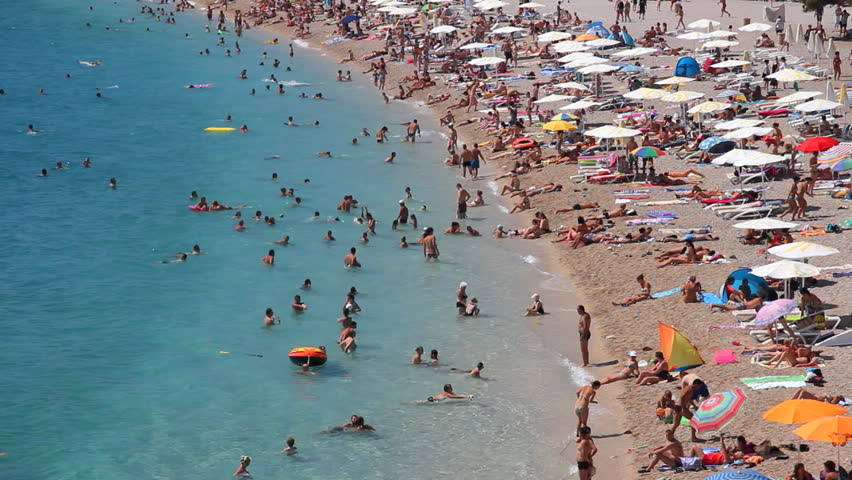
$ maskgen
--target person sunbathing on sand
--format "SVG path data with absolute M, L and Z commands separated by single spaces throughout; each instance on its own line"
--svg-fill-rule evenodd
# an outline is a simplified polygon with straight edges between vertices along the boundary
M 798 388 L 794 394 L 790 399 L 808 399 L 834 404 L 841 404 L 846 402 L 846 398 L 841 395 L 827 395 L 813 394 L 802 388 Z
M 621 370 L 617 373 L 604 378 L 601 382 L 601 385 L 604 385 L 629 378 L 633 376 L 638 376 L 639 373 L 637 359 L 637 354 L 634 350 L 627 353 L 628 359 Z
M 647 300 L 651 298 L 651 284 L 645 279 L 644 274 L 640 274 L 635 278 L 640 287 L 639 293 L 626 298 L 617 302 L 611 302 L 615 306 L 624 306 L 624 307 L 632 305 L 641 301 Z
M 655 363 L 648 369 L 638 374 L 635 384 L 641 386 L 655 384 L 663 381 L 667 381 L 669 377 L 668 364 L 664 357 L 663 353 L 659 351 L 655 353 Z
M 582 203 L 577 203 L 573 204 L 570 208 L 557 209 L 555 213 L 562 213 L 580 210 L 583 209 L 595 209 L 600 208 L 599 204 L 595 202 L 584 202 Z
M 690 241 L 686 241 L 683 253 L 669 256 L 666 259 L 662 256 L 659 258 L 663 261 L 656 267 L 661 268 L 666 266 L 673 265 L 689 264 L 696 263 L 699 257 L 694 244 Z
M 688 176 L 693 175 L 699 176 L 703 178 L 705 175 L 698 171 L 691 168 L 683 171 L 669 171 L 663 172 L 663 175 L 673 178 L 683 178 Z
M 617 218 L 627 216 L 632 214 L 628 210 L 626 204 L 621 204 L 615 208 L 604 212 L 598 216 L 589 217 L 588 220 L 600 220 L 613 218 Z M 635 212 L 632 213 L 635 214 Z

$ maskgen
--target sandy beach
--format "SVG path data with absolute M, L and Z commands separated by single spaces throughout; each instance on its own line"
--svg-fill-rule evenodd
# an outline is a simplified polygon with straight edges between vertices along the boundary
M 619 189 L 649 189 L 626 205 L 642 213 L 659 208 L 677 215 L 668 225 L 653 225 L 655 239 L 661 240 L 660 228 L 709 229 L 718 239 L 699 243 L 723 255 L 723 262 L 659 267 L 654 256 L 683 244 L 651 242 L 586 246 L 572 250 L 567 243 L 550 244 L 556 234 L 545 234 L 535 242 L 545 244 L 548 254 L 542 267 L 570 279 L 575 291 L 553 301 L 561 312 L 573 310 L 575 301 L 584 304 L 593 317 L 590 376 L 601 379 L 615 372 L 629 350 L 639 351 L 639 360 L 649 360 L 658 346 L 657 321 L 673 325 L 696 345 L 706 364 L 690 371 L 703 379 L 712 393 L 742 388 L 749 400 L 723 433 L 744 436 L 755 444 L 769 439 L 773 445 L 805 443 L 792 433 L 794 426 L 765 421 L 760 417 L 763 411 L 793 395 L 795 388 L 751 390 L 739 379 L 749 377 L 801 374 L 803 369 L 795 367 L 778 372 L 750 363 L 751 357 L 740 352 L 758 345 L 743 329 L 710 329 L 738 323 L 730 313 L 711 312 L 705 303 L 683 303 L 680 293 L 623 307 L 612 304 L 638 292 L 635 275 L 644 274 L 654 293 L 680 287 L 694 274 L 706 291 L 717 292 L 729 274 L 739 267 L 756 267 L 779 259 L 765 252 L 766 245 L 745 245 L 738 239 L 744 232 L 695 201 L 644 207 L 640 202 L 671 202 L 676 195 L 664 187 L 635 184 L 610 184 L 574 183 L 570 178 L 578 173 L 577 163 L 551 161 L 518 176 L 522 190 L 535 185 L 562 184 L 560 191 L 541 193 L 530 198 L 531 207 L 517 215 L 517 222 L 504 228 L 511 231 L 529 226 L 535 212 L 544 213 L 555 231 L 575 224 L 578 214 L 592 216 L 615 207 Z M 657 472 L 641 475 L 635 471 L 648 464 L 647 452 L 663 443 L 667 426 L 655 416 L 655 401 L 668 389 L 677 394 L 676 382 L 639 387 L 630 379 L 604 386 L 600 391 L 601 407 L 593 406 L 591 424 L 600 452 L 597 457 L 598 478 L 703 478 L 713 472 Z M 323 44 L 340 37 L 338 18 L 317 17 L 297 43 L 319 49 L 332 60 L 356 59 L 339 67 L 357 77 L 370 67 L 371 52 L 385 51 L 382 30 L 364 28 L 370 38 Z M 495 137 L 479 120 L 484 114 L 463 107 L 452 110 L 460 144 L 481 144 L 488 163 L 479 180 L 463 182 L 469 190 L 484 190 L 488 202 L 502 201 L 508 209 L 519 199 L 495 195 L 510 179 L 495 181 L 494 177 L 513 168 L 516 155 L 495 159 L 489 149 Z M 852 217 L 843 201 L 818 193 L 808 200 L 808 215 L 792 233 L 794 241 L 810 241 L 841 250 L 839 254 L 810 260 L 817 268 L 850 264 L 847 234 L 801 236 L 802 225 L 823 226 Z M 730 25 L 733 31 L 750 22 L 764 22 L 763 9 L 768 2 L 733 0 L 726 3 L 731 15 L 720 18 L 719 2 L 682 2 L 685 24 L 703 18 L 721 21 L 720 30 Z M 433 74 L 434 85 L 417 91 L 404 98 L 436 118 L 444 117 L 450 105 L 464 98 L 465 83 L 450 80 L 450 75 Z M 562 314 L 530 318 L 530 325 L 568 358 L 579 363 L 575 314 Z M 788 459 L 768 458 L 754 469 L 776 478 L 789 474 L 795 462 L 801 461 L 816 476 L 825 460 L 838 458 L 836 450 L 828 443 L 808 442 L 809 452 L 782 451 Z M 662 36 L 672 48 L 695 49 L 696 41 L 673 38 L 699 28 L 674 30 L 677 19 L 668 2 L 647 2 L 647 18 L 624 23 L 635 39 L 657 22 L 667 22 L 670 34 Z M 840 346 L 820 349 L 827 386 L 820 388 L 809 385 L 807 390 L 820 394 L 847 394 L 849 386 L 847 361 L 852 360 L 852 353 Z M 813 292 L 826 304 L 826 315 L 841 315 L 845 326 L 851 306 L 846 277 L 832 278 L 831 272 L 847 272 L 849 267 L 823 271 Z M 705 189 L 733 189 L 728 175 L 733 169 L 711 165 L 691 166 L 671 154 L 653 159 L 657 173 L 695 167 L 703 177 L 689 177 Z M 563 11 L 578 14 L 583 21 L 601 20 L 607 28 L 615 22 L 614 1 L 576 0 L 562 4 Z M 509 88 L 517 90 L 522 100 L 536 88 L 539 99 L 554 90 L 549 86 L 534 84 L 551 80 L 540 74 L 540 59 L 522 56 L 514 72 L 537 72 L 535 80 L 512 80 Z M 414 65 L 388 61 L 385 95 L 393 98 L 401 84 L 410 89 Z M 673 75 L 676 62 L 689 52 L 644 56 L 636 60 L 645 68 L 661 68 L 652 74 L 659 79 Z M 267 37 L 283 39 L 271 48 L 286 52 L 285 38 L 296 37 L 296 28 L 283 23 L 264 25 L 253 28 Z M 774 2 L 773 6 L 786 5 L 785 23 L 806 27 L 816 23 L 812 13 L 803 12 L 800 4 Z M 793 42 L 785 54 L 824 67 L 830 76 L 831 62 L 825 57 L 812 59 L 803 42 Z M 603 75 L 602 94 L 609 97 L 629 91 L 625 76 Z M 710 79 L 683 84 L 679 89 L 703 93 L 705 97 L 689 105 L 714 98 L 719 90 Z M 586 129 L 612 124 L 615 112 L 591 110 L 582 117 Z M 573 436 L 573 397 L 553 409 L 566 418 L 561 436 L 569 441 Z M 763 184 L 765 198 L 783 200 L 791 182 L 787 177 Z M 743 50 L 752 50 L 759 33 L 738 32 L 739 45 L 730 47 L 730 58 L 742 58 Z M 797 143 L 804 139 L 785 118 L 766 119 L 765 127 L 777 122 L 786 141 Z M 835 41 L 833 46 L 843 57 L 843 73 L 835 88 L 849 79 L 848 42 Z M 616 236 L 636 233 L 637 228 L 616 217 L 608 230 Z M 713 364 L 714 350 L 734 349 L 736 363 Z M 247 13 L 256 3 L 240 0 L 227 5 L 229 26 L 235 9 Z M 658 101 L 650 101 L 662 116 L 678 114 L 680 108 Z M 799 83 L 800 90 L 826 91 L 826 79 Z M 600 209 L 555 213 L 581 202 L 596 202 Z M 549 142 L 552 137 L 535 126 L 526 130 L 535 140 Z M 538 105 L 541 112 L 552 109 L 549 116 L 571 100 Z M 701 446 L 718 446 L 718 433 L 704 434 Z M 830 37 L 835 16 L 827 10 L 823 22 Z M 794 93 L 792 82 L 776 88 L 779 97 Z M 836 111 L 837 123 L 845 125 L 846 106 Z M 685 446 L 690 445 L 686 427 L 676 432 Z M 546 0 L 539 12 L 554 12 L 555 2 Z M 522 251 L 527 239 L 506 238 Z M 449 97 L 429 107 L 428 98 Z M 573 447 L 568 445 L 566 463 L 572 463 Z M 596 415 L 595 408 L 605 408 L 610 415 Z M 443 158 L 435 158 L 436 168 L 442 168 Z M 503 8 L 507 12 L 518 10 L 515 4 Z M 532 46 L 531 36 L 518 39 Z M 799 161 L 807 163 L 808 154 L 800 154 Z M 841 449 L 842 465 L 850 465 Z M 384 101 L 376 89 L 376 102 Z M 757 148 L 768 151 L 762 141 Z M 491 41 L 500 46 L 499 36 Z

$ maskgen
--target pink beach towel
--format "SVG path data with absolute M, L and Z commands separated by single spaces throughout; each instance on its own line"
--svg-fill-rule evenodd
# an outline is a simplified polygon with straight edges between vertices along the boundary
M 737 361 L 736 356 L 732 349 L 716 349 L 714 351 L 713 360 L 717 365 L 721 364 L 732 363 L 736 363 Z

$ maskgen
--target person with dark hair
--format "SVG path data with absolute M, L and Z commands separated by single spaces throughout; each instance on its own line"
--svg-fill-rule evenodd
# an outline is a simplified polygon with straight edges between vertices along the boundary
M 576 393 L 577 398 L 574 409 L 577 417 L 577 425 L 576 434 L 579 438 L 580 431 L 583 427 L 587 427 L 587 423 L 589 415 L 589 408 L 591 403 L 598 403 L 594 400 L 597 391 L 601 386 L 601 382 L 596 380 L 589 385 L 581 387 Z
M 596 473 L 593 457 L 597 454 L 598 450 L 591 436 L 591 430 L 589 426 L 584 426 L 578 430 L 577 449 L 577 453 L 576 457 L 577 463 L 578 473 L 580 480 L 590 480 Z

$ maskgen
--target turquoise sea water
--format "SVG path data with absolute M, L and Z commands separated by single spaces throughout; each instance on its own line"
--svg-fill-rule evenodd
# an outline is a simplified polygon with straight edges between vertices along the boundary
M 464 475 L 468 478 L 551 478 L 567 470 L 552 432 L 567 423 L 574 387 L 568 370 L 519 314 L 535 288 L 554 298 L 560 285 L 540 283 L 549 279 L 487 234 L 504 216 L 494 207 L 469 210 L 470 223 L 486 235 L 480 239 L 440 236 L 441 262 L 425 264 L 418 248 L 397 249 L 399 235 L 420 236 L 408 227 L 394 233 L 388 226 L 406 185 L 429 211 L 415 211 L 421 224 L 443 229 L 452 219 L 456 173 L 441 167 L 443 141 L 422 113 L 425 143 L 377 145 L 370 139 L 355 147 L 347 143 L 365 126 L 372 132 L 386 124 L 397 137 L 416 111 L 404 104 L 381 105 L 371 84 L 334 82 L 337 66 L 315 50 L 299 48 L 291 61 L 284 45 L 266 45 L 258 32 L 239 39 L 243 52 L 228 59 L 223 53 L 237 38 L 226 35 L 227 47 L 217 47 L 199 12 L 179 14 L 176 26 L 138 14 L 138 2 L 75 2 L 40 0 L 7 5 L 0 22 L 0 43 L 7 46 L 0 102 L 0 198 L 4 203 L 0 355 L 4 381 L 0 414 L 0 477 L 24 479 L 229 479 L 243 453 L 253 457 L 253 478 L 395 478 Z M 363 229 L 346 216 L 341 223 L 308 222 L 313 210 L 327 217 L 345 193 L 354 194 L 382 223 L 368 245 L 357 243 Z M 345 356 L 335 347 L 340 309 L 351 284 L 361 290 L 357 353 Z M 316 376 L 298 375 L 286 356 L 290 347 L 328 345 L 330 361 Z M 194 213 L 186 208 L 191 190 L 229 205 L 245 203 L 247 232 L 235 233 L 230 212 Z M 465 279 L 484 310 L 480 318 L 460 319 L 454 309 L 455 287 Z M 372 435 L 323 435 L 318 432 L 347 420 L 358 413 L 379 431 Z M 477 399 L 459 404 L 417 405 L 448 382 Z M 416 345 L 440 349 L 443 368 L 415 367 L 407 363 Z M 264 78 L 274 72 L 277 78 L 311 84 L 287 88 L 284 96 L 265 90 Z M 197 244 L 209 253 L 179 264 L 155 264 Z M 226 125 L 225 115 L 233 115 L 233 126 L 248 125 L 251 133 L 209 134 L 203 128 Z M 485 361 L 484 381 L 467 378 L 444 367 L 470 368 Z M 355 245 L 364 269 L 344 271 L 341 257 Z M 276 455 L 287 435 L 295 436 L 301 453 L 293 458 Z M 277 194 L 280 186 L 295 187 L 304 204 L 295 208 Z M 267 306 L 281 315 L 283 324 L 268 331 L 260 328 Z M 287 309 L 294 294 L 301 294 L 310 310 L 297 316 Z M 272 228 L 250 219 L 256 209 L 279 220 Z M 321 127 L 283 127 L 289 114 L 298 122 L 321 121 Z M 51 170 L 47 179 L 34 176 L 59 161 L 72 164 L 69 170 Z M 271 247 L 277 251 L 275 267 L 264 267 L 259 259 Z M 269 244 L 287 233 L 294 245 L 284 248 Z M 573 317 L 558 311 L 547 322 L 573 322 Z M 184 90 L 187 83 L 214 83 L 208 90 Z M 382 164 L 389 151 L 399 152 L 396 165 Z M 320 241 L 327 229 L 334 229 L 336 244 Z M 217 353 L 221 350 L 262 354 L 263 358 Z M 315 287 L 306 293 L 297 288 L 309 276 Z M 77 59 L 104 63 L 94 69 L 77 64 Z M 320 91 L 328 100 L 297 99 Z M 314 157 L 316 151 L 339 153 L 332 159 Z M 92 157 L 93 169 L 79 168 L 85 156 Z M 106 188 L 110 176 L 118 179 L 118 189 Z M 281 58 L 282 68 L 271 69 L 272 58 Z M 29 122 L 43 133 L 27 135 Z M 467 187 L 486 190 L 485 181 Z M 236 78 L 247 67 L 249 80 Z

